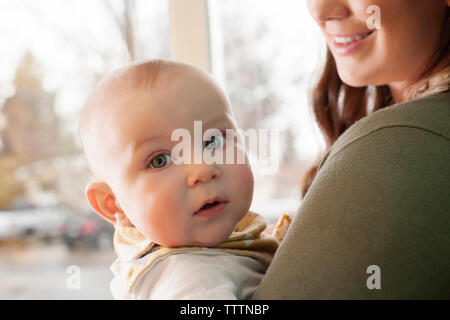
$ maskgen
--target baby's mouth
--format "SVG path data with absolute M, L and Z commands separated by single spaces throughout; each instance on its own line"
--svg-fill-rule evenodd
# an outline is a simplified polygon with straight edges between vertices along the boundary
M 217 207 L 223 207 L 228 201 L 225 200 L 221 198 L 215 197 L 216 198 L 209 199 L 205 201 L 202 205 L 194 214 L 195 215 L 201 214 L 212 211 L 215 211 L 215 208 L 220 209 Z
M 209 209 L 207 208 L 213 207 L 219 204 L 221 202 L 217 201 L 212 202 L 214 203 L 209 203 L 205 204 L 201 209 L 200 207 L 200 210 Z

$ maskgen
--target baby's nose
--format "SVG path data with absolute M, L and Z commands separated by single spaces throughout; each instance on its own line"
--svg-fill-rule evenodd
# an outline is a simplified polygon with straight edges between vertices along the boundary
M 187 187 L 193 187 L 199 184 L 206 183 L 212 180 L 220 179 L 221 173 L 219 169 L 214 165 L 204 163 L 202 164 L 195 164 L 189 165 L 187 177 Z

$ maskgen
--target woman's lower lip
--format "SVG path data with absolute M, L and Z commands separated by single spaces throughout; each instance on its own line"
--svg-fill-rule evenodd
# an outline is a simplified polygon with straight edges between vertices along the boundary
M 350 43 L 346 44 L 338 43 L 333 40 L 332 39 L 333 49 L 334 53 L 341 56 L 351 55 L 361 48 L 365 43 L 371 36 L 373 32 L 361 40 L 354 41 Z
M 227 202 L 220 202 L 220 203 L 212 207 L 206 208 L 208 209 L 203 209 L 198 211 L 194 214 L 195 216 L 206 217 L 206 218 L 213 217 L 220 215 L 223 211 L 225 207 L 227 204 Z

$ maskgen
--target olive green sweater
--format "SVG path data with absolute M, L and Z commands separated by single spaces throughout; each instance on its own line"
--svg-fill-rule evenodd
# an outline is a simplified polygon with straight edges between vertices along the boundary
M 256 299 L 417 299 L 450 298 L 450 92 L 448 91 L 380 110 L 360 120 L 345 132 L 327 153 L 294 221 L 254 297 Z M 382 285 L 380 289 L 369 289 L 367 283 Z M 379 272 L 368 270 L 371 265 L 379 266 Z

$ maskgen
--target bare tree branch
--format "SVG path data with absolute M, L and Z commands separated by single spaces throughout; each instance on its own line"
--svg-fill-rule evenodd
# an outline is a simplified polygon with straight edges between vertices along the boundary
M 128 53 L 128 58 L 130 62 L 134 61 L 136 59 L 135 46 L 135 39 L 133 23 L 134 21 L 134 16 L 135 0 L 123 0 L 123 11 L 122 15 L 118 14 L 114 9 L 111 4 L 111 2 L 107 0 L 103 0 L 103 3 L 106 9 L 111 13 L 112 17 L 120 32 Z

